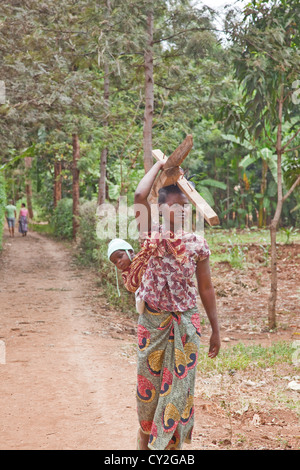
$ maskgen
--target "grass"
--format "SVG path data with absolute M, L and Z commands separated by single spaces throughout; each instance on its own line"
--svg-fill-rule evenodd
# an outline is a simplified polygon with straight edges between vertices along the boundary
M 270 244 L 270 231 L 267 229 L 259 229 L 256 227 L 245 229 L 229 229 L 215 228 L 211 228 L 206 228 L 204 233 L 204 237 L 212 244 L 227 243 L 229 239 L 234 239 L 238 243 L 243 244 L 247 244 L 251 243 L 258 244 L 263 243 Z M 277 243 L 286 243 L 287 237 L 285 230 L 277 230 Z M 300 230 L 293 230 L 290 235 L 289 242 L 300 242 Z
M 51 235 L 54 235 L 54 230 L 53 226 L 49 223 L 29 223 L 28 227 L 30 231 L 31 230 L 40 233 Z
M 217 358 L 212 361 L 207 355 L 201 347 L 199 356 L 198 365 L 199 371 L 201 371 L 201 375 L 208 374 L 214 372 L 222 374 L 227 373 L 233 373 L 239 370 L 245 370 L 248 368 L 252 368 L 265 369 L 275 367 L 280 364 L 284 364 L 293 365 L 293 356 L 295 349 L 292 344 L 285 342 L 277 342 L 270 346 L 253 345 L 247 346 L 242 343 L 221 350 Z
M 247 258 L 248 246 L 255 244 L 261 249 L 261 254 L 264 259 L 266 264 L 268 263 L 270 243 L 270 231 L 266 229 L 258 229 L 255 227 L 241 230 L 233 229 L 207 228 L 204 233 L 204 235 L 209 245 L 212 254 L 211 259 L 212 264 L 223 262 L 229 262 L 233 268 L 243 269 Z M 288 244 L 293 242 L 300 243 L 300 231 L 296 230 L 291 230 L 288 238 L 284 230 L 279 230 L 277 233 L 277 243 L 282 244 Z
M 299 361 L 296 356 L 297 350 L 295 344 L 281 341 L 268 346 L 256 345 L 246 345 L 241 343 L 222 349 L 214 360 L 207 357 L 207 352 L 201 347 L 198 362 L 198 375 L 201 385 L 201 395 L 207 399 L 214 399 L 219 405 L 227 410 L 230 419 L 233 412 L 240 414 L 249 409 L 259 412 L 281 409 L 288 409 L 296 413 L 300 418 L 300 410 L 298 394 L 287 389 L 287 385 L 292 378 L 299 375 L 300 371 Z

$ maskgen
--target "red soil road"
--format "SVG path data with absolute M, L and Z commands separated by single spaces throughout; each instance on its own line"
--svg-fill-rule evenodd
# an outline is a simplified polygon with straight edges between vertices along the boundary
M 5 236 L 4 252 L 0 258 L 0 317 L 1 321 L 0 340 L 6 344 L 6 364 L 0 364 L 0 391 L 1 397 L 0 420 L 0 449 L 105 449 L 109 450 L 126 449 L 135 449 L 137 425 L 135 397 L 136 367 L 122 353 L 123 341 L 113 338 L 103 329 L 97 313 L 93 312 L 91 305 L 91 297 L 96 294 L 94 277 L 72 266 L 70 254 L 63 246 L 36 233 L 31 233 L 24 238 L 17 235 L 12 239 Z

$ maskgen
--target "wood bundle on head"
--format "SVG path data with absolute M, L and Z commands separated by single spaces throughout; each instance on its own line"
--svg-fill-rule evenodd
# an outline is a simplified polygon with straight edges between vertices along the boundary
M 189 200 L 200 212 L 209 225 L 213 226 L 219 224 L 219 218 L 215 212 L 184 176 L 180 166 L 188 155 L 193 146 L 193 140 L 192 135 L 188 135 L 185 139 L 168 158 L 160 149 L 151 151 L 156 160 L 166 162 L 164 168 L 155 181 L 152 188 L 149 200 L 149 202 L 153 203 L 157 202 L 158 192 L 160 188 L 173 184 L 177 184 L 181 191 L 186 195 Z

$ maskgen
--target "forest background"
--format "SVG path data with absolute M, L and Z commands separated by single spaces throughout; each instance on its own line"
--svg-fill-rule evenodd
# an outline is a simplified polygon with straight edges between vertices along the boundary
M 45 230 L 60 238 L 75 239 L 79 258 L 100 267 L 101 281 L 110 302 L 116 302 L 114 273 L 106 259 L 107 244 L 97 238 L 97 206 L 107 201 L 118 208 L 120 196 L 126 196 L 128 205 L 132 204 L 136 184 L 153 163 L 151 149 L 159 148 L 169 156 L 188 134 L 193 134 L 194 146 L 183 166 L 188 178 L 192 178 L 198 191 L 215 210 L 220 220 L 220 226 L 209 229 L 215 233 L 244 229 L 251 234 L 266 227 L 270 230 L 271 291 L 269 305 L 269 326 L 274 328 L 277 284 L 276 269 L 276 232 L 282 228 L 289 237 L 300 226 L 300 106 L 300 63 L 299 44 L 300 6 L 297 0 L 251 1 L 240 11 L 230 6 L 226 8 L 222 22 L 213 9 L 191 0 L 131 0 L 67 0 L 42 2 L 34 0 L 3 0 L 0 13 L 0 130 L 1 140 L 0 163 L 0 240 L 2 236 L 5 203 L 13 199 L 17 204 L 26 203 L 36 230 Z M 124 290 L 121 308 L 127 309 L 131 301 Z M 235 247 L 229 243 L 229 253 L 234 254 Z

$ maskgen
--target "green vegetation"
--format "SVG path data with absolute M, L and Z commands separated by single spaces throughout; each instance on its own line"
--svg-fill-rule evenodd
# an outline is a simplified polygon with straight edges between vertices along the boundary
M 283 342 L 277 342 L 270 346 L 254 345 L 248 346 L 242 343 L 230 347 L 222 348 L 217 358 L 213 361 L 207 357 L 207 352 L 200 352 L 198 366 L 199 370 L 203 376 L 211 372 L 223 374 L 233 374 L 237 371 L 260 369 L 274 368 L 276 371 L 276 367 L 283 364 L 292 365 L 292 357 L 295 350 L 291 343 Z M 296 373 L 296 369 L 294 369 L 294 373 Z
M 57 206 L 54 211 L 51 220 L 50 226 L 54 227 L 53 228 L 53 233 L 58 237 L 64 239 L 72 239 L 72 222 L 73 218 L 72 209 L 73 203 L 72 199 L 64 198 L 58 202 Z
M 0 171 L 4 174 L 9 198 L 19 199 L 32 193 L 34 216 L 47 220 L 51 218 L 59 200 L 72 197 L 73 165 L 73 134 L 78 136 L 80 145 L 77 165 L 79 172 L 80 197 L 86 200 L 98 199 L 102 151 L 106 150 L 107 160 L 101 172 L 105 174 L 104 199 L 116 203 L 120 195 L 128 197 L 128 205 L 132 204 L 134 190 L 144 171 L 143 133 L 145 92 L 143 53 L 147 39 L 147 8 L 154 2 L 114 0 L 99 8 L 99 2 L 62 0 L 58 6 L 56 0 L 50 0 L 41 8 L 38 0 L 30 0 L 19 7 L 7 1 L 2 2 L 0 35 L 1 49 L 1 78 L 6 84 L 7 99 L 0 107 L 1 118 L 0 131 L 1 138 Z M 216 14 L 211 9 L 193 6 L 193 2 L 178 0 L 171 2 L 158 0 L 154 9 L 154 44 L 152 52 L 155 56 L 152 146 L 170 155 L 188 133 L 193 135 L 194 147 L 183 166 L 188 176 L 192 176 L 198 190 L 219 215 L 222 228 L 265 227 L 270 223 L 277 203 L 276 143 L 277 119 L 274 106 L 281 78 L 285 80 L 287 98 L 284 103 L 282 127 L 283 146 L 292 141 L 291 150 L 283 154 L 282 169 L 284 194 L 294 184 L 299 174 L 299 106 L 294 105 L 299 93 L 292 81 L 299 77 L 297 18 L 299 11 L 298 2 L 275 1 L 272 7 L 267 3 L 254 0 L 239 16 L 229 9 L 226 21 L 226 43 L 221 41 L 214 25 Z M 296 188 L 283 206 L 280 224 L 284 227 L 299 227 L 299 189 Z M 288 29 L 290 40 L 284 38 Z
M 98 271 L 98 286 L 110 305 L 116 307 L 121 311 L 135 315 L 135 306 L 133 296 L 127 292 L 123 285 L 120 273 L 118 273 L 119 285 L 121 296 L 116 295 L 117 291 L 117 285 L 115 269 L 107 259 L 107 248 L 108 240 L 99 240 L 96 233 L 97 215 L 96 217 L 97 201 L 85 201 L 81 200 L 79 217 L 80 225 L 76 244 L 75 255 L 78 263 L 87 266 L 93 266 Z M 204 234 L 211 250 L 211 264 L 226 262 L 236 269 L 245 269 L 254 263 L 248 256 L 249 248 L 253 245 L 258 246 L 265 265 L 269 264 L 270 232 L 265 229 L 252 228 L 246 229 L 227 229 L 206 227 Z M 64 198 L 58 205 L 51 220 L 48 224 L 32 224 L 30 228 L 42 233 L 61 239 L 71 240 L 72 236 L 72 201 Z M 300 232 L 296 230 L 291 230 L 289 243 L 294 242 L 300 243 Z M 278 235 L 278 243 L 285 244 L 287 240 L 285 231 L 280 231 Z M 139 249 L 139 243 L 135 240 L 129 240 L 137 253 Z
M 98 285 L 100 292 L 111 306 L 117 307 L 119 311 L 125 312 L 130 315 L 136 315 L 134 296 L 124 288 L 120 273 L 116 274 L 115 269 L 111 262 L 107 258 L 107 250 L 108 240 L 104 241 L 97 238 L 96 231 L 97 218 L 96 215 L 97 201 L 86 201 L 81 204 L 80 209 L 80 223 L 76 246 L 76 251 L 75 255 L 78 263 L 87 266 L 91 266 L 95 268 L 97 273 Z M 139 248 L 137 242 L 129 240 L 137 253 Z M 117 293 L 117 280 L 116 275 L 118 276 L 118 281 L 120 298 Z
M 295 411 L 299 416 L 300 410 L 298 396 L 291 396 L 287 386 L 292 377 L 299 375 L 300 368 L 295 363 L 294 358 L 295 348 L 292 342 L 279 341 L 269 345 L 256 344 L 246 345 L 241 342 L 235 345 L 222 347 L 217 357 L 213 360 L 208 358 L 206 348 L 201 347 L 198 362 L 198 375 L 205 385 L 202 392 L 203 396 L 216 397 L 217 401 L 221 394 L 222 398 L 219 403 L 221 407 L 228 411 L 229 422 L 235 413 L 242 414 L 248 410 L 256 411 L 269 410 L 285 407 Z M 256 399 L 259 392 L 259 401 Z
M 207 228 L 204 234 L 212 252 L 211 261 L 213 264 L 217 262 L 228 262 L 232 267 L 240 269 L 246 269 L 249 263 L 251 263 L 247 256 L 248 250 L 252 245 L 256 245 L 260 248 L 262 256 L 264 260 L 264 264 L 268 265 L 269 261 L 270 243 L 270 232 L 265 229 L 259 229 L 256 227 L 241 230 L 233 229 Z M 290 230 L 289 238 L 287 241 L 286 232 L 287 231 L 283 230 L 278 233 L 277 243 L 279 244 L 294 243 L 300 243 L 300 233 L 296 230 Z

